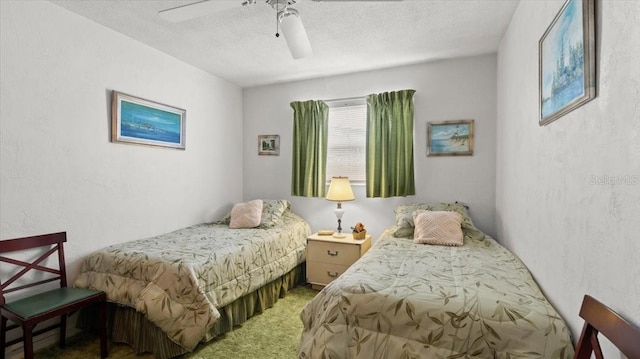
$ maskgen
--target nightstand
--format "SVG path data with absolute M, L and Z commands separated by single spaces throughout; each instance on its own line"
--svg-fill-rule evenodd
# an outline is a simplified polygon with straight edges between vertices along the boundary
M 346 238 L 335 238 L 330 235 L 319 235 L 316 232 L 307 238 L 306 260 L 306 272 L 307 282 L 311 284 L 313 289 L 321 289 L 340 275 L 363 255 L 371 246 L 371 236 L 367 234 L 364 240 L 353 239 L 352 233 L 346 233 Z

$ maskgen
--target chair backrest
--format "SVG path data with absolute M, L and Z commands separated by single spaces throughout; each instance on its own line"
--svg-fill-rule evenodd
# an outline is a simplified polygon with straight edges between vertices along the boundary
M 640 358 L 640 329 L 628 322 L 611 309 L 589 295 L 585 295 L 580 312 L 580 315 L 585 321 L 581 335 L 576 348 L 574 359 L 590 359 L 593 351 L 597 359 L 603 359 L 601 348 L 597 338 L 598 333 L 602 334 L 612 343 L 625 355 L 629 358 Z
M 59 281 L 61 287 L 67 287 L 66 272 L 63 244 L 67 240 L 66 236 L 66 232 L 55 233 L 5 240 L 0 241 L 0 262 L 7 263 L 18 267 L 24 267 L 3 282 L 0 276 L 0 305 L 5 304 L 5 296 L 6 294 L 50 282 Z M 8 253 L 36 248 L 48 246 L 48 250 L 37 258 L 29 262 L 9 257 L 4 254 Z M 17 281 L 31 270 L 35 270 L 49 273 L 48 278 L 36 281 L 32 281 L 23 285 L 18 285 Z M 58 254 L 57 263 L 57 267 L 50 267 L 40 264 L 54 253 Z M 9 271 L 2 271 L 6 273 L 12 273 Z

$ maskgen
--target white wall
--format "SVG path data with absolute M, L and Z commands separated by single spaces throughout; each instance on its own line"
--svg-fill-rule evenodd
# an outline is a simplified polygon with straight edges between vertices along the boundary
M 263 198 L 286 198 L 292 202 L 294 211 L 308 220 L 314 230 L 336 228 L 336 219 L 334 213 L 335 203 L 318 198 L 291 197 L 290 192 L 293 111 L 289 104 L 298 100 L 347 98 L 403 89 L 415 89 L 415 162 L 416 196 L 376 199 L 365 198 L 364 187 L 354 187 L 356 201 L 344 203 L 343 229 L 362 221 L 375 239 L 383 230 L 393 224 L 395 206 L 400 203 L 430 201 L 464 201 L 471 207 L 471 214 L 477 226 L 489 234 L 494 235 L 495 192 L 496 55 L 484 56 L 434 62 L 390 69 L 245 89 L 244 94 L 244 199 Z M 428 121 L 439 121 L 475 118 L 475 149 L 473 157 L 426 157 L 426 130 Z M 280 156 L 258 156 L 257 137 L 262 134 L 280 134 Z
M 36 1 L 1 1 L 0 104 L 0 238 L 4 239 L 60 231 L 69 232 L 66 250 L 70 281 L 76 276 L 80 259 L 93 250 L 115 243 L 151 236 L 222 216 L 232 203 L 242 199 L 242 148 L 242 91 L 239 87 L 195 68 L 48 2 Z M 186 109 L 186 150 L 110 143 L 110 119 L 111 89 Z
M 590 294 L 640 325 L 640 244 L 638 232 L 640 221 L 640 46 L 640 1 L 598 1 L 599 19 L 598 41 L 599 93 L 596 99 L 546 126 L 538 127 L 538 41 L 561 7 L 564 0 L 541 2 L 521 1 L 500 47 L 498 62 L 497 182 L 496 187 L 497 230 L 499 240 L 523 259 L 551 301 L 561 313 L 577 336 L 583 323 L 578 314 L 583 295 Z M 610 184 L 597 184 L 598 181 L 610 181 Z

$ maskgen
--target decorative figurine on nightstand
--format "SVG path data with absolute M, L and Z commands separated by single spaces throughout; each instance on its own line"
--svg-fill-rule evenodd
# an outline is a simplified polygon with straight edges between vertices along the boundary
M 353 239 L 364 239 L 366 235 L 366 230 L 364 226 L 361 222 L 357 222 L 355 226 L 351 227 Z

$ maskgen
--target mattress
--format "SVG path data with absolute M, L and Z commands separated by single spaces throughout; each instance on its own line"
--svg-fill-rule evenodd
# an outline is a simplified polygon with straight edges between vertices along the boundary
M 255 290 L 289 272 L 305 260 L 306 237 L 310 234 L 310 227 L 303 219 L 288 210 L 283 216 L 283 224 L 267 229 L 231 229 L 225 224 L 203 223 L 151 238 L 123 243 L 104 248 L 91 254 L 83 261 L 80 273 L 73 286 L 105 291 L 110 302 L 134 308 L 162 330 L 173 341 L 188 350 L 192 350 L 199 342 L 209 340 L 208 332 L 220 317 L 218 309 Z
M 574 352 L 568 327 L 543 294 L 524 264 L 513 254 L 489 237 L 480 240 L 466 239 L 463 246 L 454 247 L 413 243 L 412 239 L 392 237 L 393 229 L 387 229 L 365 255 L 342 275 L 327 286 L 302 310 L 301 317 L 304 325 L 299 352 L 299 358 L 449 358 L 470 357 L 493 358 L 572 358 Z

